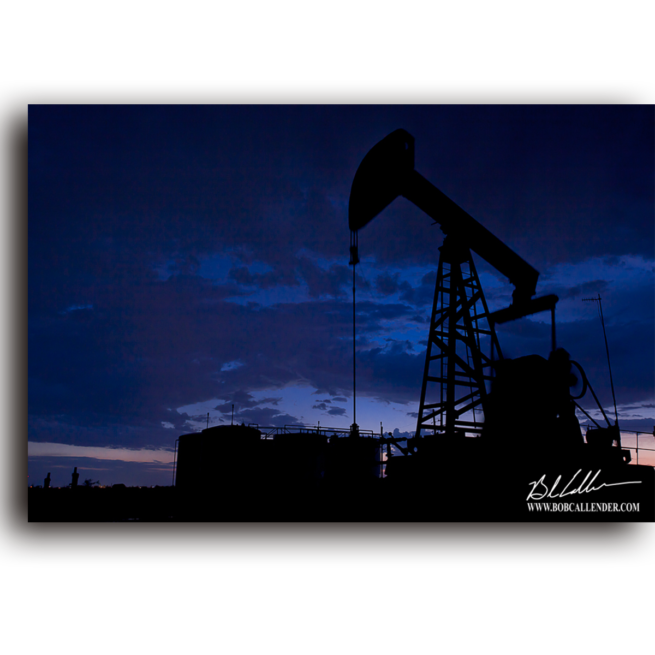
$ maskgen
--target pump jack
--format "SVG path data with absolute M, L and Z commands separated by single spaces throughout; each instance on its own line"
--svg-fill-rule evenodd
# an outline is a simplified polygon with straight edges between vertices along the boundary
M 374 146 L 363 159 L 354 177 L 349 203 L 349 226 L 351 233 L 351 264 L 358 264 L 358 232 L 399 196 L 405 197 L 432 218 L 446 236 L 441 248 L 415 437 L 399 450 L 405 454 L 417 452 L 427 436 L 432 444 L 437 436 L 444 443 L 460 440 L 466 433 L 482 435 L 483 440 L 512 449 L 525 435 L 526 427 L 537 415 L 540 426 L 531 430 L 541 445 L 548 441 L 561 451 L 584 443 L 575 413 L 576 399 L 568 391 L 574 380 L 571 367 L 575 365 L 583 376 L 585 390 L 588 383 L 580 365 L 570 360 L 567 352 L 556 347 L 555 317 L 556 295 L 535 296 L 539 273 L 510 248 L 422 176 L 414 167 L 414 138 L 405 130 L 399 128 Z M 552 351 L 548 360 L 535 355 L 504 361 L 495 331 L 495 325 L 518 319 L 550 309 Z M 514 287 L 510 306 L 493 313 L 489 312 L 471 255 L 473 251 L 507 278 Z M 475 411 L 480 405 L 485 417 L 484 423 L 477 419 Z M 629 461 L 629 451 L 621 451 L 618 441 L 622 461 Z M 473 412 L 473 421 L 463 420 L 462 415 Z M 491 346 L 491 354 L 484 352 L 486 342 Z

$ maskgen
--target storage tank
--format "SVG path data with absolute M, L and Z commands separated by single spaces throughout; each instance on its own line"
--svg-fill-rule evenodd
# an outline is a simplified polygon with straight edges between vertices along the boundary
M 341 437 L 335 436 L 330 438 L 325 476 L 327 480 L 348 483 L 366 484 L 372 480 L 380 477 L 381 465 L 381 449 L 379 441 L 375 438 L 352 435 Z
M 176 486 L 181 492 L 247 488 L 249 494 L 307 484 L 316 484 L 323 478 L 327 457 L 326 452 L 328 439 L 325 435 L 303 431 L 278 433 L 272 438 L 262 438 L 262 432 L 255 428 L 239 425 L 212 427 L 197 433 L 183 435 L 179 438 L 176 482 Z
M 316 486 L 323 479 L 326 467 L 328 439 L 325 435 L 312 432 L 285 432 L 275 435 L 270 464 L 274 472 L 273 479 L 276 486 L 303 486 L 307 485 Z
M 201 432 L 183 435 L 179 437 L 175 486 L 183 493 L 208 491 L 212 489 L 256 484 L 262 473 L 266 456 L 266 441 L 261 439 L 261 433 L 258 429 L 242 425 L 209 427 Z

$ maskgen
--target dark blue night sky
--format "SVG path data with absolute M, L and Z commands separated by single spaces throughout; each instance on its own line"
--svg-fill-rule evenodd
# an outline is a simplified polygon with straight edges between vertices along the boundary
M 582 365 L 607 409 L 612 405 L 602 331 L 595 307 L 581 298 L 602 294 L 621 427 L 652 431 L 654 420 L 654 108 L 645 106 L 355 106 L 79 107 L 33 106 L 29 110 L 29 409 L 30 481 L 38 484 L 50 469 L 55 487 L 69 483 L 72 466 L 102 483 L 169 484 L 174 440 L 181 434 L 210 424 L 229 423 L 234 403 L 235 420 L 270 425 L 302 422 L 347 428 L 352 421 L 352 316 L 347 207 L 353 175 L 366 152 L 388 133 L 402 126 L 416 138 L 416 169 L 541 272 L 537 294 L 558 293 L 558 342 Z M 441 234 L 419 210 L 400 198 L 361 232 L 358 277 L 358 424 L 367 429 L 405 432 L 414 430 Z M 538 315 L 497 329 L 505 355 L 548 354 L 551 317 Z M 475 260 L 492 310 L 508 305 L 513 287 L 480 259 Z

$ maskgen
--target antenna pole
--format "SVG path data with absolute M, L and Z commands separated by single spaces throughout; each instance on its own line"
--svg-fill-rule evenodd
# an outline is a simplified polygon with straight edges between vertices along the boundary
M 599 314 L 603 331 L 607 357 L 611 388 L 615 412 L 616 425 L 618 428 L 618 414 L 612 375 L 609 350 L 602 309 L 602 300 L 599 293 L 597 298 L 591 298 L 583 299 L 583 301 L 592 301 L 598 303 Z
M 599 309 L 603 331 L 606 348 L 606 352 L 607 356 L 610 379 L 611 388 L 615 410 L 615 416 L 616 424 L 618 427 L 618 416 L 617 407 L 614 388 L 611 368 L 609 351 L 604 322 L 604 319 L 602 309 L 602 303 L 601 298 L 599 293 L 598 295 L 598 301 Z

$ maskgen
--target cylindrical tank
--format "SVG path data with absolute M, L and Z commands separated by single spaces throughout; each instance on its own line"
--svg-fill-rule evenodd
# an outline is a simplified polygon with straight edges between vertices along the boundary
M 217 426 L 201 432 L 179 436 L 176 481 L 179 497 L 185 503 L 219 499 L 227 503 L 241 502 L 246 498 L 265 498 L 270 494 L 291 492 L 298 493 L 320 486 L 324 480 L 340 483 L 365 485 L 380 476 L 380 445 L 378 439 L 358 436 L 336 437 L 308 431 L 281 432 L 272 438 L 264 439 L 260 430 L 244 426 Z
M 354 436 L 350 435 L 345 437 L 331 437 L 328 450 L 328 456 L 325 476 L 327 480 L 354 483 L 365 483 L 380 476 L 380 456 L 381 452 L 379 440 L 370 437 Z
M 179 439 L 176 478 L 176 487 L 183 492 L 194 491 L 205 491 L 213 488 L 231 486 L 240 486 L 256 483 L 261 474 L 264 458 L 265 442 L 261 438 L 261 432 L 257 429 L 241 425 L 234 426 L 217 426 L 206 429 L 201 432 L 183 435 Z
M 282 433 L 275 435 L 270 464 L 273 471 L 272 482 L 278 485 L 315 484 L 321 481 L 325 470 L 328 440 L 325 435 L 309 432 L 294 432 L 292 433 Z

